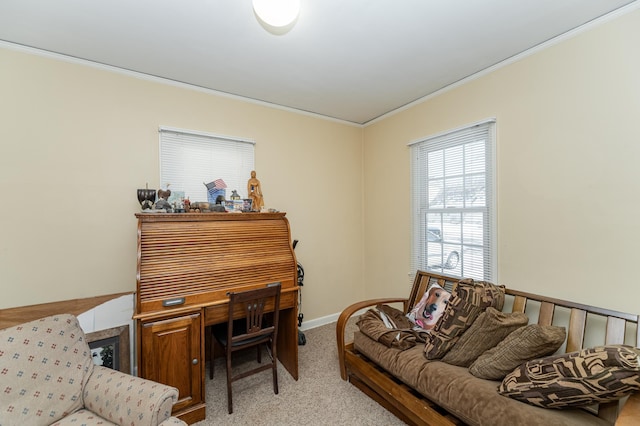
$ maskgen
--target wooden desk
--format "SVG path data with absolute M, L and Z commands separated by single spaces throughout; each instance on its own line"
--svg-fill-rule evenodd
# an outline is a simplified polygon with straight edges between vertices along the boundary
M 205 419 L 205 326 L 228 321 L 228 292 L 252 289 L 274 282 L 280 282 L 282 286 L 280 327 L 278 341 L 279 359 L 288 372 L 297 380 L 298 376 L 297 318 L 298 296 L 296 259 L 291 242 L 289 225 L 284 213 L 187 213 L 181 214 L 141 213 L 136 215 L 138 219 L 138 248 L 136 310 L 135 314 L 138 367 L 140 376 L 177 387 L 180 394 L 178 403 L 174 407 L 174 414 L 190 424 Z

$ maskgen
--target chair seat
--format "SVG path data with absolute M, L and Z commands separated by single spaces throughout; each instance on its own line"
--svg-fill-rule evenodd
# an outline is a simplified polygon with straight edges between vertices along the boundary
M 245 339 L 237 341 L 232 342 L 232 347 L 236 348 L 242 346 L 253 346 L 258 343 L 268 342 L 271 336 L 269 334 L 264 336 L 259 336 L 249 337 Z M 214 336 L 222 346 L 227 346 L 227 337 L 226 332 L 222 334 L 214 334 Z
M 90 425 L 97 425 L 108 426 L 110 425 L 117 426 L 117 423 L 114 423 L 105 419 L 86 409 L 81 409 L 52 424 L 51 426 L 63 426 L 70 425 L 74 426 L 83 425 L 89 426 Z

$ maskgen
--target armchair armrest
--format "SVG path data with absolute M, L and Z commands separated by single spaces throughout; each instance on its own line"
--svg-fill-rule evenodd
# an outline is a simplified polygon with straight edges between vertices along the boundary
M 130 424 L 156 426 L 168 419 L 170 419 L 172 408 L 178 397 L 178 390 L 172 387 L 100 366 L 96 366 L 85 387 L 83 393 L 84 404 L 85 408 L 104 418 L 121 426 L 132 425 Z
M 631 394 L 627 400 L 624 404 L 618 417 L 615 423 L 615 426 L 629 426 L 636 425 L 640 416 L 640 393 L 636 392 L 636 393 Z
M 397 303 L 402 302 L 404 305 L 404 310 L 406 311 L 408 300 L 407 298 L 378 298 L 354 303 L 343 310 L 338 319 L 336 326 L 336 333 L 340 371 L 341 376 L 343 380 L 347 380 L 347 374 L 345 360 L 345 343 L 344 338 L 345 330 L 348 320 L 357 312 L 365 308 L 382 304 Z
M 188 424 L 181 420 L 175 417 L 170 417 L 158 425 L 161 426 L 188 426 Z

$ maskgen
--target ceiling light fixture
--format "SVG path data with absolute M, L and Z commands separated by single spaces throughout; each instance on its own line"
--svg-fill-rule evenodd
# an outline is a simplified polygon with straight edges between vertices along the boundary
M 300 10 L 300 0 L 253 0 L 253 7 L 255 15 L 262 26 L 268 31 L 274 34 L 283 34 L 291 30 L 296 23 Z

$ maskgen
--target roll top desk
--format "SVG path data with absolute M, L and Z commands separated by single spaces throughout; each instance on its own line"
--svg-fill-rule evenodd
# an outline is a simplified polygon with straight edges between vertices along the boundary
M 205 419 L 205 327 L 228 321 L 228 292 L 253 289 L 275 282 L 280 282 L 282 286 L 278 342 L 278 358 L 287 371 L 297 380 L 298 376 L 297 318 L 298 296 L 296 260 L 291 241 L 290 227 L 284 213 L 140 213 L 136 215 L 138 221 L 136 299 L 135 313 L 138 374 L 142 377 L 158 381 L 179 388 L 179 401 L 174 407 L 174 414 L 190 424 Z

